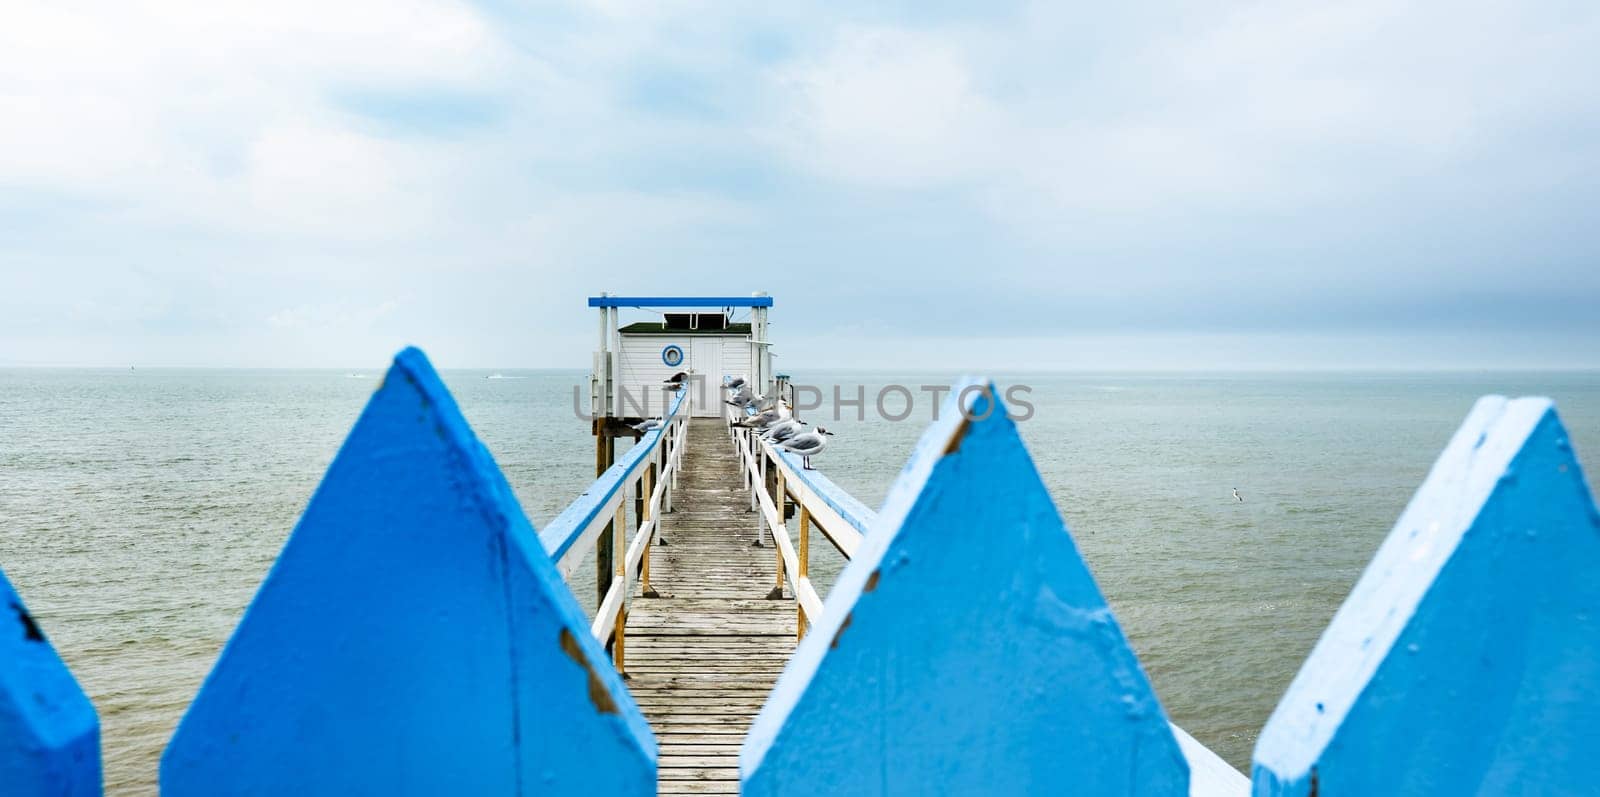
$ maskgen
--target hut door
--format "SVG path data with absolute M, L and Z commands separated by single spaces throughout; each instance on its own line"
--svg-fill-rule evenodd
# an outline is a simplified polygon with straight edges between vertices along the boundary
M 693 398 L 693 417 L 721 417 L 723 402 L 721 386 L 723 378 L 722 353 L 721 339 L 700 337 L 691 340 L 692 346 L 690 364 L 699 385 L 699 391 Z

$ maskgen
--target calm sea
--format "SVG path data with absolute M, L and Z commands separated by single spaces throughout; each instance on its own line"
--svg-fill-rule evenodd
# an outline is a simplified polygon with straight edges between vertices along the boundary
M 1022 427 L 1038 466 L 1173 719 L 1242 769 L 1247 767 L 1256 731 L 1474 399 L 1489 392 L 1554 396 L 1594 483 L 1600 442 L 1600 374 L 1474 373 L 1470 374 L 1164 375 L 1022 375 L 1000 381 L 1030 385 L 1037 415 Z M 153 794 L 159 753 L 382 372 L 0 369 L 0 563 L 96 703 L 102 719 L 108 793 Z M 466 371 L 445 374 L 466 415 L 496 457 L 537 527 L 582 491 L 592 464 L 592 441 L 571 407 L 580 372 L 505 371 L 506 380 Z M 914 386 L 950 382 L 952 374 L 876 375 L 867 383 L 868 419 L 844 411 L 833 446 L 816 464 L 871 506 L 878 504 L 930 416 L 925 393 L 910 420 L 894 423 L 874 418 L 870 399 L 886 381 Z M 830 395 L 833 383 L 859 384 L 856 374 L 796 374 Z M 839 564 L 820 555 L 812 573 L 829 579 Z M 578 574 L 579 595 L 592 605 L 592 575 Z

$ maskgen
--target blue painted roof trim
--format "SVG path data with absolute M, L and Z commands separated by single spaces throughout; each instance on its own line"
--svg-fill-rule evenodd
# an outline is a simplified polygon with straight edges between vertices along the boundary
M 733 307 L 773 307 L 773 297 L 768 296 L 754 297 L 625 297 L 608 296 L 604 297 L 589 297 L 587 301 L 589 307 L 706 307 L 710 308 Z
M 629 473 L 659 445 L 665 430 L 664 426 L 647 433 L 615 463 L 598 478 L 573 502 L 539 532 L 540 541 L 551 559 L 559 562 L 580 536 L 582 532 L 618 491 Z M 677 417 L 687 392 L 679 392 L 665 416 L 668 420 Z

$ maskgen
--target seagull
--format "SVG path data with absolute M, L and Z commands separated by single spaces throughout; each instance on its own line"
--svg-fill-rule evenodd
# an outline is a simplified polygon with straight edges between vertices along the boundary
M 779 400 L 777 396 L 769 397 L 760 397 L 759 395 L 753 405 L 758 412 L 762 412 L 770 410 L 778 406 Z
M 646 433 L 662 427 L 663 421 L 661 417 L 648 419 L 638 424 L 632 425 L 631 428 L 640 433 Z
M 740 377 L 735 377 L 725 382 L 724 387 L 735 390 L 744 386 L 746 383 L 745 377 Z
M 753 393 L 747 385 L 742 385 L 730 398 L 727 403 L 733 406 L 742 408 L 756 401 L 758 397 Z
M 790 452 L 802 455 L 803 468 L 807 470 L 814 470 L 810 464 L 811 457 L 821 453 L 828 445 L 826 437 L 834 434 L 819 426 L 813 431 L 798 434 L 780 443 L 780 447 Z
M 1232 489 L 1232 494 L 1236 501 L 1242 503 L 1244 499 L 1242 497 L 1236 487 Z
M 762 438 L 775 443 L 779 443 L 801 433 L 805 428 L 803 422 L 789 418 L 767 426 L 760 434 Z
M 674 374 L 662 382 L 665 384 L 680 386 L 684 383 L 688 376 L 687 372 L 680 371 Z
M 774 407 L 743 419 L 733 425 L 741 427 L 763 429 L 775 423 L 789 419 L 789 412 L 787 408 L 776 404 Z

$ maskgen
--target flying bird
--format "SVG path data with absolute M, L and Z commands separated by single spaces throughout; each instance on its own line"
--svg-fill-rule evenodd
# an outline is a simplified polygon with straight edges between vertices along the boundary
M 1239 492 L 1235 486 L 1232 491 L 1232 495 L 1237 501 L 1242 503 L 1244 499 L 1242 497 Z

